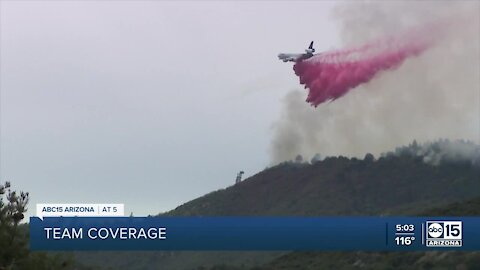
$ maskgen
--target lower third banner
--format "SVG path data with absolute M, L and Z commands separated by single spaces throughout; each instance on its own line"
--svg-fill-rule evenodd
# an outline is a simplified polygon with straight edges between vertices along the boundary
M 30 220 L 30 246 L 32 250 L 346 250 L 384 251 L 443 250 L 480 250 L 480 217 L 308 217 L 46 217 L 42 219 L 33 216 Z

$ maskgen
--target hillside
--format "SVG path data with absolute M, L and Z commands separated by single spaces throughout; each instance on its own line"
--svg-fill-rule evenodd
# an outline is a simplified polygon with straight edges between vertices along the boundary
M 276 259 L 270 263 L 262 267 L 257 267 L 253 269 L 258 270 L 289 269 L 336 269 L 410 269 L 477 269 L 480 265 L 480 252 L 391 252 L 377 253 L 355 252 L 348 253 L 346 252 L 293 252 Z M 442 208 L 435 208 L 420 214 L 423 216 L 480 216 L 480 197 L 478 198 L 459 203 L 455 203 Z
M 480 171 L 477 160 L 461 159 L 459 154 L 454 156 L 443 155 L 436 157 L 442 148 L 435 144 L 432 151 L 420 151 L 416 144 L 385 155 L 376 161 L 370 154 L 363 159 L 332 157 L 313 163 L 302 163 L 288 162 L 266 169 L 238 184 L 208 194 L 184 204 L 162 215 L 173 216 L 318 216 L 327 215 L 422 215 L 426 213 L 437 213 L 449 208 L 452 214 L 463 211 L 475 211 L 477 201 L 462 202 L 480 197 Z M 301 253 L 255 252 L 76 252 L 77 260 L 96 269 L 163 269 L 194 269 L 200 266 L 208 267 L 224 264 L 245 269 L 258 265 L 264 265 L 263 269 L 293 269 L 295 264 L 306 268 L 311 267 L 303 262 L 317 262 L 331 257 L 333 253 Z M 365 253 L 336 253 L 331 262 L 352 260 Z M 366 255 L 362 262 L 368 261 L 369 256 L 386 256 L 395 261 L 405 259 L 398 254 L 385 255 L 385 253 Z M 435 163 L 424 160 L 428 156 Z M 315 263 L 312 269 L 318 269 Z
M 400 156 L 383 157 L 376 161 L 368 160 L 349 159 L 342 157 L 334 157 L 312 164 L 287 163 L 265 170 L 234 186 L 211 193 L 180 206 L 165 214 L 178 216 L 245 215 L 269 215 L 273 216 L 284 215 L 309 216 L 330 215 L 397 215 L 418 213 L 423 210 L 480 195 L 480 175 L 478 169 L 469 163 L 447 163 L 437 166 L 424 163 L 421 158 L 406 155 Z

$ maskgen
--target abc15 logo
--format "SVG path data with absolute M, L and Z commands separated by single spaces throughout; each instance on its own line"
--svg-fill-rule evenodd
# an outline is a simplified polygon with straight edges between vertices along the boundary
M 426 225 L 427 231 L 427 239 L 459 240 L 463 239 L 462 238 L 462 221 L 427 221 Z

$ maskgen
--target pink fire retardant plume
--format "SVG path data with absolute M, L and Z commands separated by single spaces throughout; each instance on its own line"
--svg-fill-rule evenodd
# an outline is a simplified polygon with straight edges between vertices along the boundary
M 296 74 L 300 79 L 300 83 L 310 90 L 306 101 L 316 107 L 323 102 L 334 100 L 344 95 L 350 90 L 361 84 L 369 81 L 373 78 L 381 71 L 394 69 L 403 63 L 404 60 L 409 57 L 417 56 L 430 47 L 436 38 L 433 37 L 432 30 L 439 29 L 438 25 L 434 26 L 426 27 L 408 32 L 395 37 L 391 37 L 366 44 L 362 46 L 351 49 L 339 50 L 317 54 L 310 58 L 296 63 L 293 68 Z

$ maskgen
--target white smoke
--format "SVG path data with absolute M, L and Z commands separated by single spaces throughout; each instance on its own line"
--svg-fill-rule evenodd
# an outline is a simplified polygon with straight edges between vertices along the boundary
M 475 1 L 399 2 L 384 2 L 376 1 L 365 3 L 346 3 L 338 7 L 334 15 L 340 24 L 341 36 L 345 46 L 356 46 L 382 36 L 405 30 L 412 26 L 442 18 L 454 18 L 450 33 L 435 46 L 416 58 L 408 59 L 398 69 L 381 73 L 378 77 L 352 91 L 345 96 L 333 102 L 321 105 L 315 109 L 305 102 L 306 90 L 296 90 L 288 93 L 284 100 L 284 109 L 279 119 L 274 125 L 274 134 L 271 147 L 272 164 L 292 159 L 298 154 L 311 158 L 317 152 L 323 156 L 340 155 L 363 157 L 367 151 L 376 155 L 402 145 L 406 145 L 416 139 L 420 142 L 433 141 L 439 138 L 462 139 L 480 143 L 480 3 Z
M 480 146 L 473 143 L 473 142 L 461 140 L 451 141 L 447 139 L 441 139 L 434 142 L 430 142 L 419 144 L 415 141 L 411 145 L 396 148 L 394 152 L 383 153 L 382 156 L 396 155 L 398 156 L 407 155 L 417 157 L 421 157 L 424 162 L 433 165 L 438 165 L 444 162 L 466 162 L 476 166 L 480 166 Z

